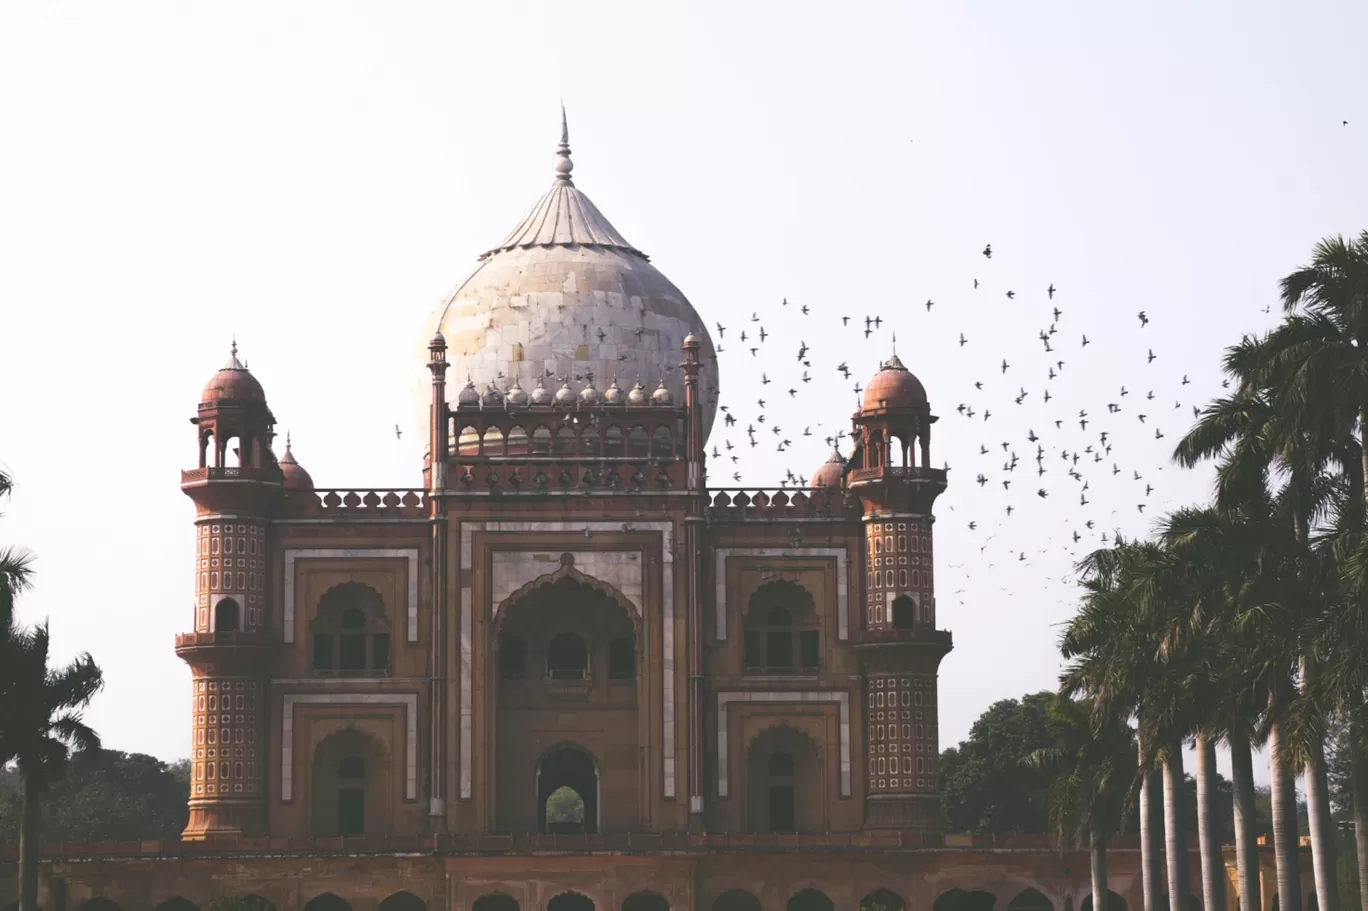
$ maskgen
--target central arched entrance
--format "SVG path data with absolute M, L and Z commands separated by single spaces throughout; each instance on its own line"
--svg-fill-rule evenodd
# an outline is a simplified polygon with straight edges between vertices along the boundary
M 635 606 L 612 587 L 575 569 L 573 554 L 561 557 L 561 568 L 526 585 L 497 607 L 488 642 L 495 653 L 485 666 L 491 682 L 494 701 L 494 771 L 496 830 L 507 833 L 591 834 L 629 830 L 640 824 L 644 790 L 641 744 L 650 736 L 638 710 L 649 676 L 640 668 L 644 638 Z
M 539 831 L 550 834 L 593 834 L 598 831 L 599 799 L 599 775 L 597 765 L 592 756 L 575 745 L 564 745 L 550 751 L 542 757 L 537 773 L 537 790 L 539 810 Z

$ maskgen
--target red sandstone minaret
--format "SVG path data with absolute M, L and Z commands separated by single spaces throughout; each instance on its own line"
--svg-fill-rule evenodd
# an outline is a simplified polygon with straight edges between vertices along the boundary
M 939 830 L 937 671 L 941 659 L 952 647 L 950 633 L 936 629 L 932 543 L 934 499 L 946 488 L 946 471 L 930 467 L 930 429 L 934 422 L 923 386 L 894 355 L 868 384 L 860 411 L 853 418 L 857 447 L 846 474 L 846 485 L 864 505 L 866 581 L 865 613 L 858 643 L 866 680 L 865 704 L 868 744 L 866 826 Z
M 205 386 L 194 422 L 198 428 L 199 467 L 182 472 L 182 489 L 195 502 L 197 514 L 194 632 L 177 635 L 176 651 L 193 669 L 193 727 L 190 819 L 182 837 L 188 841 L 226 835 L 264 835 L 266 831 L 266 690 L 270 641 L 266 621 L 266 516 L 272 499 L 279 495 L 284 478 L 271 449 L 274 421 L 261 386 L 238 359 L 235 342 L 229 360 Z

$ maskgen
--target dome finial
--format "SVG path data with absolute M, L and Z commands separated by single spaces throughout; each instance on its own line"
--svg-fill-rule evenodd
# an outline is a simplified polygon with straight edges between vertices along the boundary
M 555 168 L 556 179 L 573 186 L 570 175 L 573 169 L 573 163 L 570 156 L 571 152 L 568 137 L 568 126 L 565 108 L 563 101 L 561 105 L 562 119 L 562 126 L 560 143 L 557 148 Z
M 287 456 L 291 454 L 291 434 L 289 430 L 287 430 L 286 438 L 286 442 L 285 453 Z

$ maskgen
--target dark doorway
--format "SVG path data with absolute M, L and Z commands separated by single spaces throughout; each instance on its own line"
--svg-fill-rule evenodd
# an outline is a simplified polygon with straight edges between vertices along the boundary
M 824 893 L 815 889 L 806 889 L 797 893 L 790 898 L 786 906 L 786 911 L 834 911 L 834 904 Z
M 305 904 L 304 911 L 351 911 L 350 903 L 329 891 L 315 897 Z
M 912 629 L 915 623 L 915 611 L 913 602 L 910 597 L 904 595 L 896 598 L 892 605 L 892 623 L 895 629 Z
M 639 892 L 628 897 L 622 904 L 622 911 L 670 911 L 669 903 L 661 894 L 653 892 Z
M 174 896 L 163 901 L 155 907 L 154 911 L 199 911 L 198 906 L 186 899 L 180 896 Z
M 795 766 L 793 757 L 789 753 L 778 751 L 771 755 L 768 761 L 768 816 L 770 832 L 796 832 L 796 813 Z
M 547 903 L 547 911 L 595 911 L 595 906 L 592 900 L 582 894 L 571 892 L 559 894 Z
M 363 759 L 356 756 L 348 756 L 341 760 L 338 769 L 338 834 L 344 836 L 360 836 L 365 834 L 365 766 Z
M 519 903 L 510 896 L 497 893 L 493 893 L 481 897 L 472 905 L 472 911 L 520 911 Z
M 880 889 L 865 896 L 860 903 L 860 911 L 906 911 L 906 904 L 901 896 L 887 889 Z
M 1124 899 L 1115 892 L 1108 889 L 1106 905 L 1106 911 L 1127 911 L 1128 906 Z M 1093 911 L 1093 898 L 1090 893 L 1083 901 L 1080 907 L 1080 911 Z M 1189 909 L 1194 908 L 1200 910 L 1200 903 L 1193 897 L 1189 895 Z M 1163 897 L 1167 901 L 1167 891 Z
M 746 891 L 737 889 L 724 893 L 715 900 L 712 907 L 713 911 L 762 911 L 762 907 L 758 899 Z
M 231 598 L 223 598 L 215 607 L 215 632 L 236 632 L 240 630 L 240 607 L 237 601 Z
M 550 834 L 597 833 L 598 776 L 595 762 L 591 756 L 577 748 L 566 746 L 554 750 L 544 756 L 538 770 L 539 831 Z
M 390 895 L 380 902 L 378 911 L 426 911 L 426 903 L 415 895 L 407 891 L 400 891 Z

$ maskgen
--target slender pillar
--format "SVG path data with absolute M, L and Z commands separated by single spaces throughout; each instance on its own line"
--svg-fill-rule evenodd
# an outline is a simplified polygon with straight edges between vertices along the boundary
M 706 441 L 702 437 L 702 406 L 697 378 L 701 367 L 699 355 L 700 343 L 691 333 L 684 341 L 685 360 L 682 366 L 685 374 L 687 487 L 690 494 L 684 532 L 687 595 L 688 669 L 688 781 L 690 828 L 701 828 L 704 808 L 704 794 L 702 770 L 704 685 L 702 667 L 701 555 L 705 499 L 703 466 Z
M 441 832 L 447 829 L 445 792 L 447 731 L 444 704 L 446 678 L 444 624 L 447 578 L 447 524 L 442 494 L 446 486 L 448 459 L 447 407 L 445 390 L 446 344 L 439 330 L 429 344 L 430 357 L 428 366 L 432 376 L 432 398 L 429 433 L 429 513 L 431 528 L 431 609 L 429 742 L 429 824 L 432 831 Z

